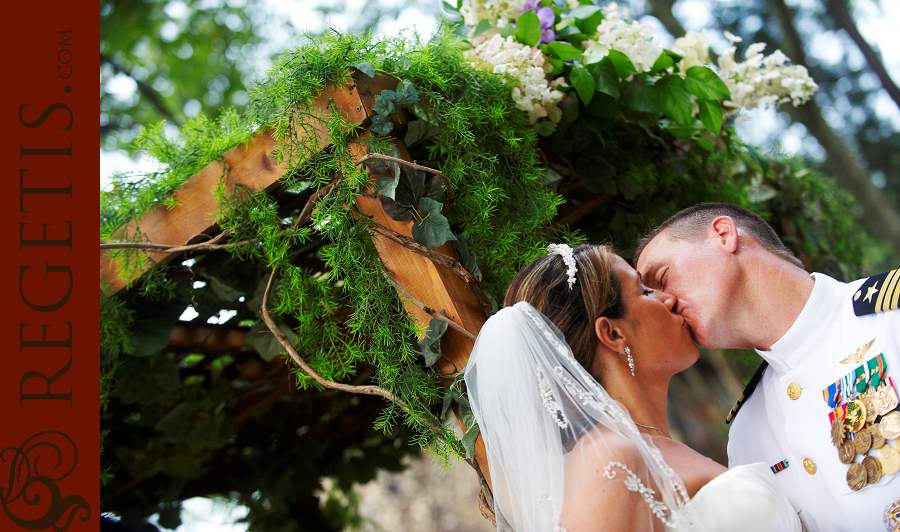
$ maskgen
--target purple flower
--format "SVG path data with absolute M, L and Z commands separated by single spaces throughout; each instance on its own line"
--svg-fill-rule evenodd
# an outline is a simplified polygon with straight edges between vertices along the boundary
M 555 22 L 555 14 L 551 7 L 539 7 L 539 0 L 528 0 L 520 13 L 530 10 L 535 10 L 541 25 L 541 36 L 540 43 L 548 43 L 555 40 L 555 31 L 552 29 Z

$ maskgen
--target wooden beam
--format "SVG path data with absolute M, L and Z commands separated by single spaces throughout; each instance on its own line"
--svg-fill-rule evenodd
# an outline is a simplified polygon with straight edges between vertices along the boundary
M 122 240 L 138 231 L 142 241 L 173 245 L 195 243 L 217 231 L 215 219 L 219 209 L 213 192 L 220 183 L 224 183 L 227 195 L 233 193 L 237 183 L 252 191 L 272 190 L 286 174 L 287 162 L 278 162 L 274 154 L 284 143 L 273 137 L 273 130 L 265 130 L 254 135 L 249 142 L 238 145 L 222 154 L 221 159 L 210 163 L 190 178 L 172 194 L 178 205 L 170 209 L 158 203 L 137 220 L 129 223 L 120 233 Z M 328 86 L 311 103 L 308 111 L 321 120 L 297 131 L 297 140 L 306 143 L 313 142 L 322 152 L 330 146 L 326 122 L 331 116 L 329 100 L 339 109 L 341 117 L 353 125 L 364 125 L 373 114 L 374 96 L 383 90 L 396 88 L 397 80 L 384 76 L 370 77 L 357 73 L 346 87 Z M 118 295 L 147 270 L 140 269 L 124 274 L 123 263 L 115 258 L 115 251 L 100 251 L 101 283 L 107 295 Z M 181 254 L 150 251 L 146 254 L 152 262 L 166 262 Z
M 460 277 L 424 256 L 417 254 L 388 238 L 376 233 L 372 239 L 385 267 L 395 281 L 406 289 L 414 297 L 427 306 L 439 312 L 443 310 L 449 318 L 476 337 L 487 318 L 474 294 Z M 475 341 L 449 327 L 441 339 L 441 350 L 446 359 L 439 360 L 436 364 L 438 372 L 449 374 L 464 368 Z M 360 210 L 382 225 L 411 238 L 412 221 L 402 222 L 395 221 L 386 214 L 379 200 L 366 196 L 357 196 L 357 204 Z M 404 300 L 404 308 L 423 330 L 431 319 L 430 315 L 410 301 Z M 476 444 L 475 457 L 490 486 L 490 479 L 483 440 L 480 435 Z M 457 255 L 452 243 L 448 242 L 434 249 L 457 259 Z M 357 159 L 366 154 L 366 143 L 360 142 L 352 145 L 351 149 Z M 404 144 L 398 138 L 395 143 L 404 160 L 412 161 Z M 384 174 L 372 176 L 373 182 Z M 461 419 L 457 417 L 463 429 L 467 430 Z

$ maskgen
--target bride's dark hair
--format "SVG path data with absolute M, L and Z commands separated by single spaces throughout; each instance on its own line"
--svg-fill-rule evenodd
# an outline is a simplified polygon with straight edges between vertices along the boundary
M 594 323 L 600 316 L 616 320 L 625 316 L 626 310 L 622 297 L 621 283 L 612 265 L 612 250 L 609 246 L 582 244 L 572 249 L 577 268 L 575 284 L 569 289 L 567 267 L 559 254 L 546 254 L 533 261 L 516 276 L 508 288 L 504 301 L 504 306 L 511 306 L 520 301 L 527 302 L 554 323 L 564 336 L 576 359 L 587 371 L 592 371 L 598 338 L 594 332 Z

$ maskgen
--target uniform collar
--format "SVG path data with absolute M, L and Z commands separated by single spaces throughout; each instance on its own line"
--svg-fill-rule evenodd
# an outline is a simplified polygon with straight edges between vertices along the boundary
M 844 292 L 842 283 L 822 273 L 812 273 L 815 282 L 809 298 L 798 317 L 783 337 L 773 344 L 770 351 L 755 350 L 780 374 L 785 374 L 803 362 L 832 327 L 840 312 Z

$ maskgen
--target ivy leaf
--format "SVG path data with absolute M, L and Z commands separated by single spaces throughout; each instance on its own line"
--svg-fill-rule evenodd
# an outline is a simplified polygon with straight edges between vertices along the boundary
M 372 121 L 369 130 L 378 135 L 388 135 L 393 129 L 393 123 L 389 116 L 378 114 L 372 118 Z
M 467 459 L 472 459 L 474 455 L 474 447 L 478 436 L 480 432 L 480 427 L 476 424 L 470 427 L 461 440 L 461 442 L 465 450 Z
M 424 197 L 419 200 L 419 207 L 420 213 L 424 215 L 423 219 L 416 222 L 413 226 L 411 231 L 414 239 L 421 244 L 431 249 L 441 245 L 448 241 L 456 239 L 451 230 L 447 219 L 440 212 L 442 204 L 430 198 Z
M 231 302 L 238 301 L 239 298 L 246 295 L 243 291 L 236 289 L 226 284 L 222 280 L 215 276 L 204 272 L 200 276 L 208 281 L 208 285 L 214 294 L 222 301 Z
M 577 48 L 568 43 L 559 41 L 549 42 L 547 46 L 554 55 L 560 59 L 565 60 L 571 60 L 581 55 L 581 51 Z
M 460 262 L 467 271 L 469 271 L 480 283 L 482 279 L 482 275 L 477 265 L 477 256 L 469 251 L 467 239 L 467 235 L 464 231 L 453 243 L 459 257 Z M 548 174 L 553 170 L 548 169 Z
M 535 10 L 531 9 L 521 14 L 516 21 L 518 28 L 515 34 L 518 41 L 528 46 L 535 47 L 539 43 L 541 35 L 541 26 L 540 21 Z
M 487 19 L 483 19 L 485 20 L 481 20 L 475 28 L 472 37 L 475 37 L 486 31 L 492 27 L 491 21 Z
M 727 86 L 721 78 L 709 68 L 701 66 L 694 66 L 687 69 L 685 80 L 685 86 L 688 91 L 701 99 L 714 100 L 721 100 L 730 99 L 731 95 Z
M 395 198 L 396 191 L 400 178 L 400 168 L 398 163 L 392 163 L 393 176 L 385 176 L 378 179 L 377 184 L 377 192 L 392 200 Z
M 609 50 L 608 55 L 614 66 L 619 78 L 624 80 L 636 72 L 636 68 L 627 55 L 620 51 L 616 50 Z
M 394 197 L 390 198 L 383 194 L 379 195 L 379 199 L 385 212 L 393 219 L 397 221 L 409 221 L 416 210 L 420 208 L 420 198 L 429 198 L 438 202 L 446 201 L 440 178 L 434 174 L 427 174 L 422 171 L 413 171 L 404 165 L 401 169 L 394 192 Z M 388 188 L 388 183 L 384 182 L 383 187 Z
M 413 84 L 406 80 L 403 80 L 399 82 L 396 93 L 396 103 L 398 106 L 405 105 L 409 105 L 418 102 L 418 94 Z
M 368 158 L 362 163 L 372 175 L 380 174 L 388 171 L 394 163 L 388 160 L 379 158 Z M 376 149 L 372 151 L 379 154 L 391 156 L 397 158 L 401 158 L 402 156 L 398 148 L 394 145 L 390 145 L 385 154 L 383 149 Z
M 429 130 L 436 130 L 438 129 L 433 127 L 429 128 L 428 122 L 421 120 L 412 120 L 406 127 L 406 135 L 403 139 L 403 143 L 409 146 L 411 146 L 428 136 Z
M 571 69 L 570 78 L 575 89 L 583 103 L 587 105 L 593 97 L 595 90 L 595 79 L 589 72 L 582 67 L 576 66 Z
M 367 62 L 363 62 L 355 65 L 353 67 L 362 72 L 371 78 L 374 77 L 375 71 L 374 67 L 371 63 Z
M 598 92 L 594 96 L 590 104 L 586 108 L 587 115 L 603 118 L 611 118 L 620 114 L 621 110 L 616 99 L 607 94 Z
M 386 118 L 391 114 L 397 110 L 396 93 L 390 90 L 385 90 L 375 98 L 375 103 L 372 109 L 380 116 Z
M 445 390 L 441 414 L 442 418 L 446 415 L 450 408 L 452 401 L 455 400 L 459 403 L 467 402 L 466 398 L 461 393 L 459 388 L 461 383 L 464 384 L 465 367 L 457 373 L 457 374 L 449 384 Z
M 246 334 L 246 342 L 258 353 L 261 358 L 267 362 L 273 360 L 279 356 L 286 354 L 286 350 L 274 335 L 269 330 L 265 323 L 261 321 L 251 327 Z M 296 336 L 292 330 L 286 325 L 276 321 L 279 330 L 284 333 L 290 343 L 293 345 L 296 340 Z
M 723 122 L 723 113 L 721 105 L 718 101 L 714 100 L 698 99 L 699 109 L 699 117 L 705 128 L 713 134 L 718 135 L 721 129 Z
M 684 81 L 680 76 L 674 75 L 670 75 L 656 85 L 660 88 L 659 99 L 663 111 L 676 122 L 683 125 L 689 125 L 692 121 L 692 100 L 689 92 L 686 90 Z
M 607 59 L 587 66 L 587 70 L 593 75 L 596 83 L 596 90 L 617 99 L 620 97 L 620 81 L 612 61 Z
M 441 338 L 448 328 L 449 323 L 445 320 L 433 317 L 429 322 L 426 332 L 422 339 L 417 342 L 425 359 L 426 366 L 431 367 L 442 356 L 441 352 L 440 341 Z M 445 317 L 447 316 L 443 310 L 439 313 Z
M 129 355 L 137 357 L 147 357 L 167 347 L 172 331 L 178 323 L 179 317 L 185 309 L 172 306 L 155 308 L 151 316 L 144 316 L 134 321 L 129 334 L 129 340 L 132 350 Z

